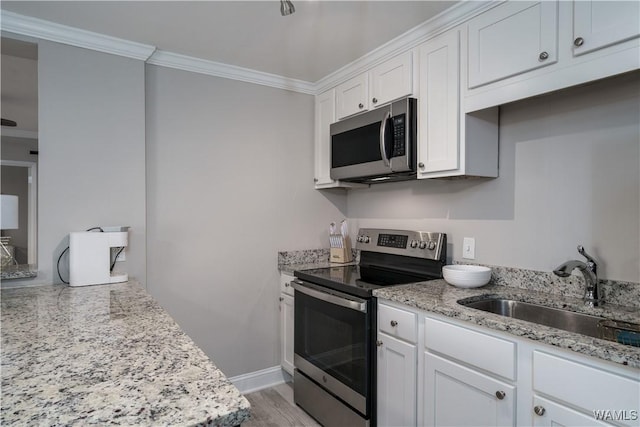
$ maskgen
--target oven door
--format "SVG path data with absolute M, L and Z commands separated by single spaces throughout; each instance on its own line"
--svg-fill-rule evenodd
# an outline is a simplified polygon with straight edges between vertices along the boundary
M 296 369 L 339 398 L 363 415 L 368 417 L 370 413 L 372 374 L 372 301 L 358 298 L 296 279 L 293 285 L 295 290 L 294 315 L 294 365 Z

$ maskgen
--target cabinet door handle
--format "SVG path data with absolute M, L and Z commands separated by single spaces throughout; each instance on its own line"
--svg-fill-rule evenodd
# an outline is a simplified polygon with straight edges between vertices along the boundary
M 548 59 L 549 57 L 549 56 L 548 52 L 544 51 L 539 54 L 539 60 L 543 61 Z
M 318 182 L 318 178 L 314 178 L 314 182 Z
M 281 302 L 285 299 L 283 297 L 279 297 L 279 301 Z
M 534 407 L 534 413 L 539 416 L 543 416 L 546 411 L 544 407 L 539 405 Z
M 421 161 L 418 165 L 419 168 L 423 169 L 425 166 L 426 165 L 422 162 Z
M 396 327 L 398 324 L 398 322 L 394 320 L 392 320 L 391 319 L 390 324 L 392 327 Z
M 376 342 L 376 346 L 378 346 L 379 347 L 383 345 L 383 342 L 381 340 L 377 340 Z
M 285 285 L 285 287 L 290 287 L 290 282 L 286 282 Z
M 358 104 L 359 109 L 361 109 L 365 106 L 361 103 Z
M 584 39 L 581 37 L 577 37 L 574 41 L 574 45 L 578 47 L 583 45 L 584 43 Z
M 506 395 L 504 391 L 496 391 L 495 395 L 499 400 L 503 400 L 504 399 Z
M 377 98 L 373 98 L 372 101 L 374 104 L 378 102 Z

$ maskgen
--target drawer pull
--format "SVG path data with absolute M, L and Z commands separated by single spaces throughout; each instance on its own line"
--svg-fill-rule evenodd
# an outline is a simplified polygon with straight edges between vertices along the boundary
M 377 340 L 376 342 L 376 346 L 378 346 L 379 347 L 383 345 L 383 342 L 381 340 Z
M 534 413 L 539 416 L 543 416 L 546 411 L 544 407 L 539 405 L 534 407 Z
M 504 399 L 506 395 L 504 391 L 496 391 L 495 395 L 499 400 L 503 400 Z
M 391 319 L 390 324 L 392 327 L 396 327 L 398 324 L 398 322 L 394 320 L 392 320 Z

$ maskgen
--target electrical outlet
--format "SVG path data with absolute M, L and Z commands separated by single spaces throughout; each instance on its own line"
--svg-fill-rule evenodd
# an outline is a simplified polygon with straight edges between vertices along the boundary
M 467 237 L 466 236 L 463 240 L 463 244 L 462 257 L 466 259 L 475 259 L 475 238 Z

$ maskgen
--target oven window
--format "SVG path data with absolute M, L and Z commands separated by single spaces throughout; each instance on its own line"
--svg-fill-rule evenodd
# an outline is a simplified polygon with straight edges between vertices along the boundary
M 367 396 L 369 389 L 369 380 L 368 375 L 370 363 L 368 349 L 370 337 L 369 316 L 365 313 L 328 303 L 296 291 L 295 302 L 295 330 L 294 347 L 295 353 L 363 396 Z

